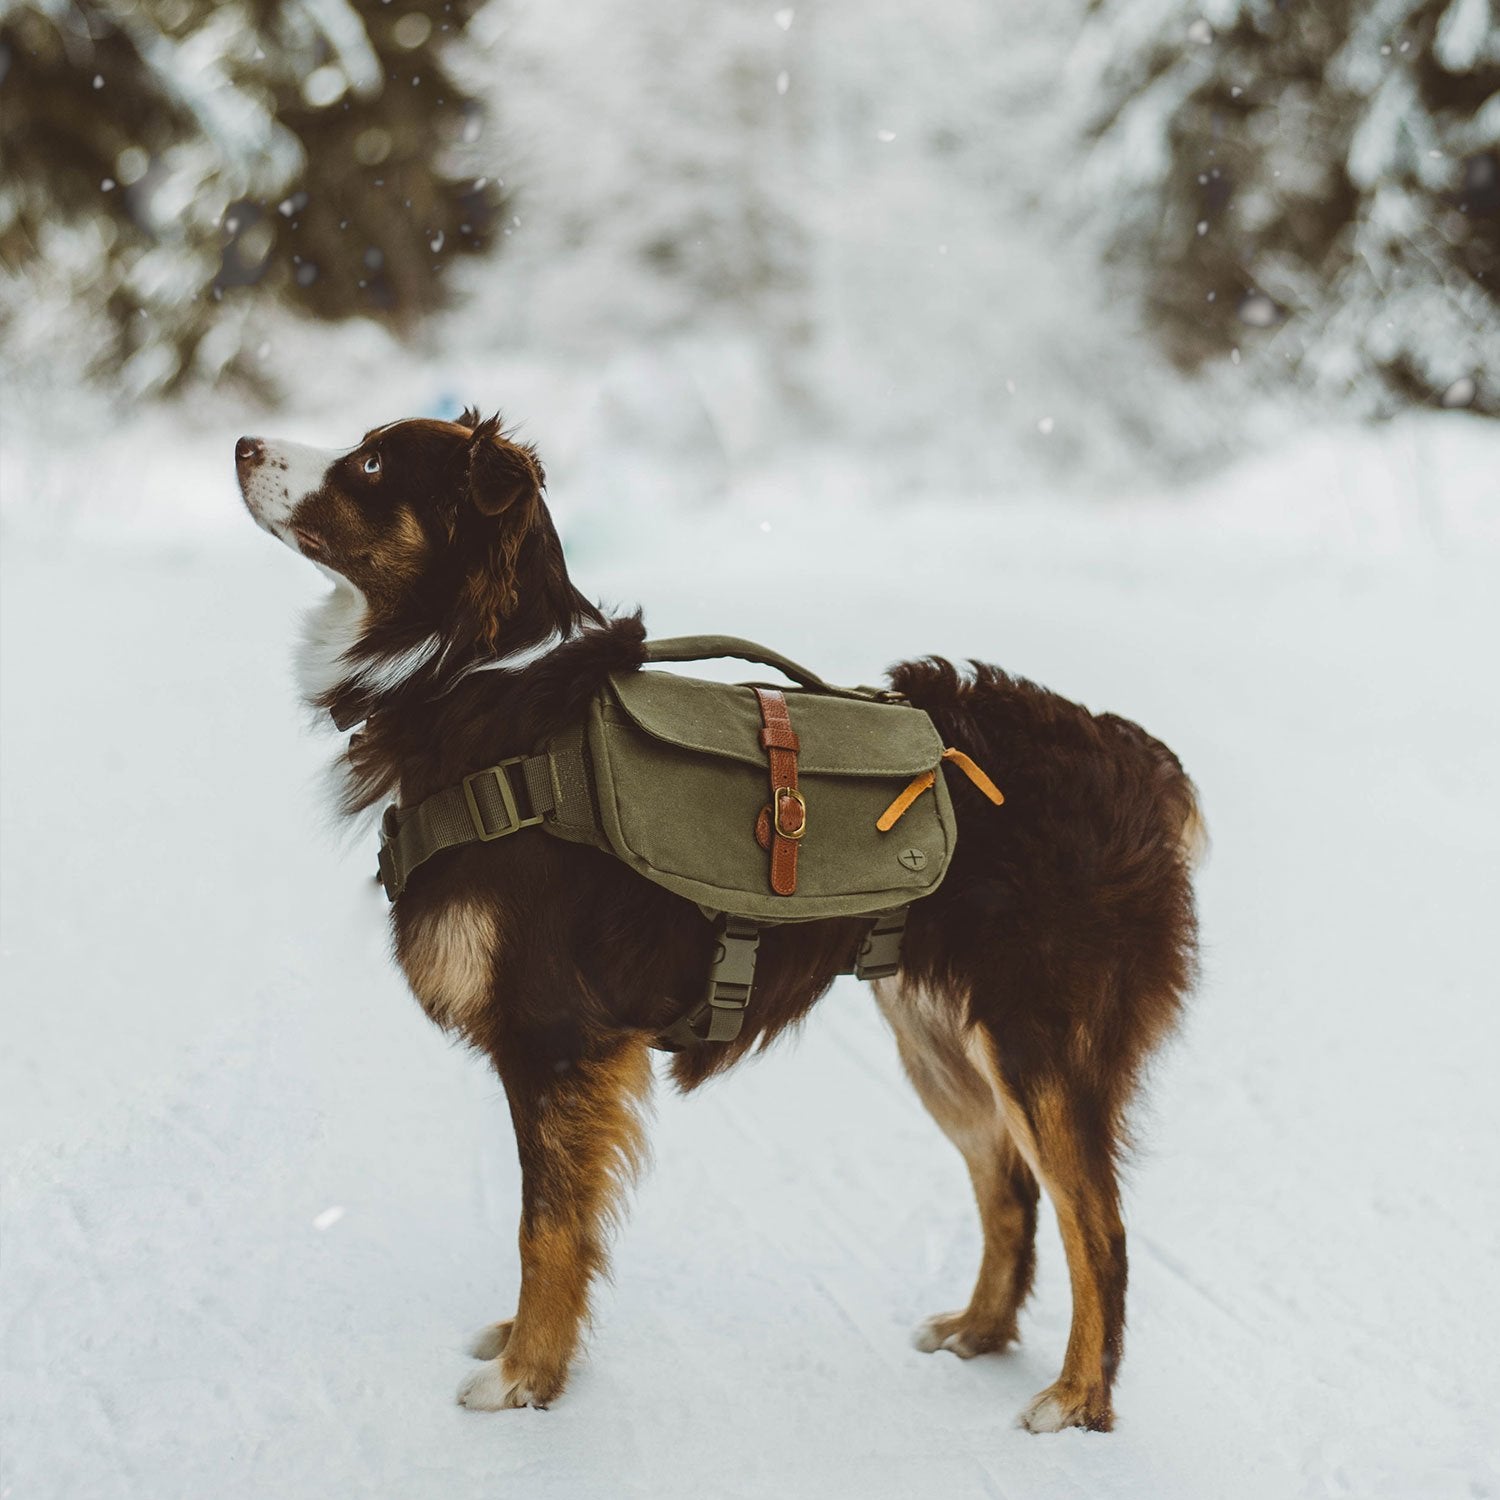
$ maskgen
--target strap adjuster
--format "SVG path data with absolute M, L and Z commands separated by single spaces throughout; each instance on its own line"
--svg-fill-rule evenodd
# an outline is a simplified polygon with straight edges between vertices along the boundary
M 871 922 L 860 947 L 852 972 L 861 980 L 874 980 L 893 976 L 901 969 L 904 938 L 909 906 L 904 906 L 891 911 L 880 914 Z
M 715 945 L 705 996 L 699 1004 L 659 1035 L 650 1044 L 659 1050 L 678 1051 L 705 1043 L 728 1043 L 739 1037 L 746 1009 L 752 997 L 760 928 L 757 922 L 721 914 L 714 923 Z
M 539 812 L 523 819 L 507 773 L 509 767 L 521 765 L 527 757 L 515 756 L 463 778 L 462 787 L 476 838 L 482 842 L 489 842 L 527 827 L 540 825 L 544 818 Z M 475 789 L 476 783 L 483 784 L 486 778 L 492 778 L 497 789 L 505 819 L 503 826 L 491 829 L 487 824 Z
M 757 924 L 747 919 L 725 916 L 716 923 L 716 939 L 715 954 L 710 967 L 710 980 L 706 1000 L 711 1007 L 741 1011 L 748 1005 L 753 986 L 760 931 Z

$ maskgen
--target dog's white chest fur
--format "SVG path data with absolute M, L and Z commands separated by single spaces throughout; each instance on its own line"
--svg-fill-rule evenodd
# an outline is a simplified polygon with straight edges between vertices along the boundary
M 355 672 L 346 654 L 360 641 L 368 615 L 367 603 L 359 590 L 335 573 L 319 565 L 322 572 L 334 582 L 334 589 L 307 613 L 304 623 L 303 637 L 296 656 L 296 671 L 299 688 L 308 701 L 316 700 L 348 680 Z

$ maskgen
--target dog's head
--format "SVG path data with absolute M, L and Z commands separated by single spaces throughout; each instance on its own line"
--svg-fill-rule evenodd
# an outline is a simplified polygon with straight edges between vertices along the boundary
M 545 477 L 534 450 L 503 433 L 498 417 L 483 419 L 472 409 L 456 421 L 408 420 L 373 429 L 351 450 L 331 451 L 255 437 L 240 438 L 234 451 L 240 489 L 250 513 L 261 527 L 357 592 L 363 606 L 360 633 L 364 656 L 409 648 L 418 640 L 435 639 L 451 657 L 471 647 L 488 652 L 572 629 L 581 613 L 591 613 L 568 583 L 555 531 L 541 496 Z

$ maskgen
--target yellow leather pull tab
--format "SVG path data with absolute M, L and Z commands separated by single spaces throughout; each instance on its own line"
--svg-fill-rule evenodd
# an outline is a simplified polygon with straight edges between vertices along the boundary
M 981 768 L 966 753 L 954 748 L 946 748 L 942 753 L 942 759 L 951 762 L 957 766 L 989 801 L 996 805 L 1004 804 L 1004 796 Z
M 935 772 L 927 771 L 920 774 L 909 783 L 876 821 L 877 830 L 883 833 L 889 831 L 923 792 L 933 785 L 935 780 Z
M 935 772 L 929 771 L 920 774 L 909 783 L 877 820 L 876 827 L 882 833 L 890 831 L 923 792 L 935 783 Z M 989 801 L 996 805 L 1004 804 L 1004 795 L 973 759 L 963 752 L 953 748 L 945 748 L 941 758 L 957 766 Z

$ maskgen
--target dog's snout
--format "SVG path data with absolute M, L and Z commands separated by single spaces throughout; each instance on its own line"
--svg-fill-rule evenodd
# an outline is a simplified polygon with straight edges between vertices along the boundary
M 248 465 L 259 463 L 264 457 L 265 445 L 261 438 L 250 436 L 241 436 L 235 445 L 235 457 L 237 464 Z

